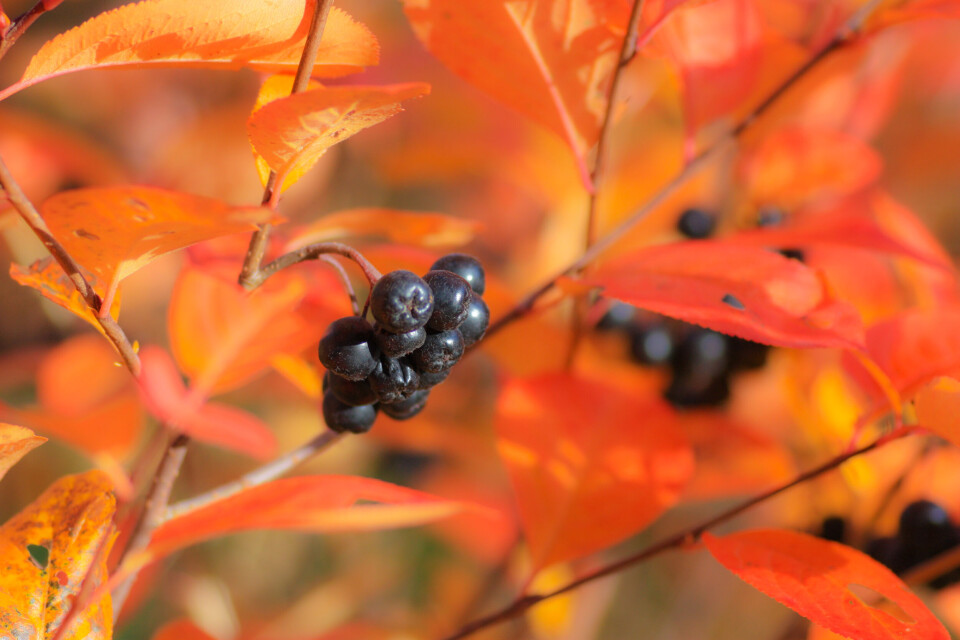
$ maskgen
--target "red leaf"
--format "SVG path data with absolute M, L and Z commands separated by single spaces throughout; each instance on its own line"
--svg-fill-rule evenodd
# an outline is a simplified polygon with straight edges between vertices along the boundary
M 703 539 L 711 554 L 728 569 L 754 587 L 816 623 L 841 635 L 860 640 L 888 640 L 921 637 L 925 640 L 949 640 L 949 634 L 923 603 L 893 572 L 861 552 L 846 546 L 804 534 L 785 530 L 752 530 L 721 537 L 705 534 Z M 886 598 L 887 602 L 880 604 L 878 596 Z
M 276 449 L 276 441 L 271 431 L 263 422 L 246 412 L 224 405 L 206 402 L 204 395 L 187 391 L 170 356 L 159 347 L 146 347 L 141 354 L 142 370 L 139 380 L 142 398 L 149 411 L 170 428 L 190 435 L 198 439 L 239 451 L 260 459 L 266 459 L 272 456 Z
M 567 374 L 555 374 L 528 380 L 511 380 L 503 389 L 497 407 L 498 448 L 516 492 L 523 528 L 532 553 L 534 570 L 603 549 L 643 529 L 666 509 L 676 503 L 694 469 L 692 451 L 681 434 L 670 407 L 649 398 L 639 398 L 616 387 Z
M 405 11 L 418 37 L 437 58 L 463 79 L 554 132 L 567 142 L 578 162 L 584 184 L 592 189 L 586 166 L 586 156 L 597 140 L 607 97 L 608 86 L 625 31 L 629 8 L 626 2 L 520 0 L 513 2 L 465 2 L 461 0 L 404 0 Z
M 453 515 L 465 506 L 461 503 L 437 498 L 428 494 L 370 478 L 332 475 L 287 478 L 256 486 L 168 521 L 156 530 L 147 553 L 152 561 L 180 548 L 222 535 L 253 529 L 284 529 L 328 533 L 377 530 L 420 525 Z
M 606 295 L 649 310 L 758 342 L 786 347 L 832 347 L 862 349 L 863 336 L 859 316 L 852 306 L 830 298 L 816 272 L 795 260 L 788 259 L 773 251 L 715 241 L 692 241 L 650 247 L 622 257 L 602 266 L 583 281 L 588 285 L 603 287 Z

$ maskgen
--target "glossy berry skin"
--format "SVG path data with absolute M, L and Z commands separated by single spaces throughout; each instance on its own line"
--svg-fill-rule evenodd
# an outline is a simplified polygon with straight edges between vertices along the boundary
M 348 380 L 328 371 L 324 376 L 322 385 L 323 391 L 332 393 L 339 401 L 351 406 L 357 406 L 376 403 L 377 398 L 367 379 L 356 381 Z
M 415 367 L 422 372 L 435 373 L 443 372 L 453 366 L 464 353 L 464 345 L 462 337 L 457 329 L 447 331 L 435 333 L 429 333 L 423 346 L 409 356 Z
M 458 328 L 462 336 L 465 348 L 468 348 L 480 340 L 485 333 L 489 324 L 490 316 L 489 308 L 478 293 L 472 292 L 470 302 L 466 319 L 462 322 Z
M 377 414 L 377 409 L 375 405 L 350 406 L 340 401 L 332 392 L 328 391 L 324 396 L 322 406 L 324 419 L 329 429 L 338 433 L 348 432 L 357 434 L 369 431 L 375 421 Z
M 928 539 L 939 536 L 943 532 L 953 529 L 948 514 L 940 505 L 928 500 L 919 500 L 908 505 L 901 513 L 898 536 L 908 542 L 924 542 Z
M 685 236 L 692 239 L 703 239 L 712 235 L 716 225 L 716 221 L 714 216 L 701 209 L 695 208 L 689 208 L 682 212 L 677 222 L 677 229 Z
M 637 362 L 650 366 L 662 365 L 670 361 L 675 349 L 674 337 L 667 326 L 661 324 L 657 324 L 632 332 L 631 339 L 631 354 Z
M 370 386 L 380 402 L 384 405 L 397 402 L 408 398 L 419 389 L 420 379 L 419 373 L 404 359 L 382 358 L 380 362 L 368 378 Z
M 371 312 L 379 327 L 385 331 L 396 334 L 414 331 L 425 326 L 434 309 L 434 298 L 433 293 L 425 281 L 411 271 L 398 270 L 383 275 L 374 286 L 370 295 L 370 306 Z
M 359 381 L 367 377 L 377 364 L 378 349 L 375 342 L 373 327 L 365 319 L 353 316 L 348 316 L 332 322 L 319 344 L 318 351 L 319 361 L 330 371 L 349 380 Z
M 427 328 L 439 332 L 457 329 L 467 316 L 471 299 L 472 291 L 467 281 L 458 275 L 449 271 L 441 270 L 428 272 L 424 277 L 424 281 L 430 286 L 434 297 L 434 306 L 432 314 L 427 323 Z
M 422 411 L 428 398 L 429 392 L 425 390 L 420 390 L 404 400 L 391 404 L 382 405 L 381 410 L 384 414 L 396 420 L 405 420 L 413 417 Z
M 439 258 L 430 268 L 431 271 L 440 270 L 444 270 L 452 272 L 458 275 L 468 282 L 473 291 L 480 295 L 484 294 L 485 288 L 485 273 L 483 268 L 479 261 L 475 258 L 466 254 L 458 253 L 452 253 Z
M 443 371 L 434 373 L 422 371 L 420 373 L 420 390 L 428 390 L 446 380 L 450 373 L 450 368 Z
M 612 303 L 596 325 L 596 329 L 602 331 L 627 331 L 635 327 L 635 319 L 637 314 L 637 310 L 634 306 L 618 301 Z
M 425 329 L 421 328 L 407 332 L 394 334 L 383 330 L 378 327 L 376 330 L 376 341 L 382 355 L 391 358 L 398 358 L 407 355 L 423 345 L 427 334 Z

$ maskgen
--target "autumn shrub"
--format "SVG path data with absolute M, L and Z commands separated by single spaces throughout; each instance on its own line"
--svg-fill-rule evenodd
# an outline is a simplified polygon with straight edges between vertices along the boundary
M 378 3 L 319 0 L 144 0 L 140 2 L 7 2 L 0 13 L 0 250 L 10 272 L 0 291 L 0 638 L 315 639 L 600 638 L 946 639 L 960 633 L 960 293 L 954 261 L 960 156 L 960 2 L 953 0 L 414 0 Z

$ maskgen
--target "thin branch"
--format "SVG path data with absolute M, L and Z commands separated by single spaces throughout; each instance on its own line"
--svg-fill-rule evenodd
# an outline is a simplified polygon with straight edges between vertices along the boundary
M 55 4 L 47 0 L 39 0 L 32 8 L 15 19 L 11 23 L 0 39 L 0 60 L 16 42 L 39 17 L 59 4 L 59 2 Z
M 163 515 L 166 510 L 173 487 L 185 457 L 189 438 L 181 434 L 173 436 L 159 464 L 150 489 L 145 499 L 143 512 L 118 563 L 119 567 L 126 558 L 144 549 L 148 546 L 154 530 L 163 522 Z M 117 585 L 112 595 L 115 621 L 119 614 L 132 586 L 136 579 L 136 572 Z
M 318 0 L 315 5 L 308 34 L 294 80 L 291 95 L 303 91 L 308 85 L 317 56 L 328 14 L 333 2 L 332 0 Z M 261 224 L 251 239 L 239 278 L 239 283 L 247 289 L 255 288 L 261 281 L 253 284 L 259 271 L 266 252 L 271 228 L 269 223 Z M 282 187 L 278 183 L 276 171 L 270 171 L 261 202 L 264 206 L 274 201 L 274 190 Z
M 107 337 L 113 344 L 130 372 L 136 377 L 140 372 L 140 361 L 132 344 L 122 329 L 109 314 L 101 314 L 102 301 L 84 276 L 79 265 L 61 244 L 56 240 L 36 208 L 27 197 L 0 157 L 0 185 L 14 208 L 67 275 L 90 309 Z
M 630 216 L 593 244 L 576 260 L 525 297 L 504 315 L 492 323 L 486 333 L 487 338 L 496 333 L 508 324 L 528 314 L 534 307 L 538 299 L 554 288 L 560 278 L 576 273 L 612 246 L 627 232 L 663 203 L 683 185 L 743 134 L 784 95 L 834 51 L 839 49 L 853 38 L 882 0 L 871 0 L 847 21 L 830 40 L 781 83 L 747 115 L 732 127 L 730 131 L 697 154 L 649 200 Z
M 357 316 L 360 316 L 361 310 L 354 288 L 346 271 L 339 261 L 328 255 L 320 255 L 318 259 L 332 266 L 337 273 L 350 299 L 352 312 Z
M 260 485 L 280 477 L 301 463 L 321 452 L 339 440 L 342 435 L 329 430 L 325 430 L 309 442 L 267 464 L 256 469 L 236 480 L 194 497 L 168 506 L 162 515 L 161 522 L 164 522 L 231 496 L 251 487 Z
M 295 264 L 308 260 L 317 259 L 326 254 L 334 254 L 343 256 L 352 260 L 360 267 L 371 286 L 381 277 L 380 272 L 356 249 L 346 244 L 335 242 L 310 244 L 300 249 L 284 254 L 265 266 L 252 276 L 245 286 L 249 289 L 257 288 L 268 278 L 279 271 Z
M 913 433 L 913 429 L 904 429 L 881 437 L 871 443 L 854 450 L 838 455 L 817 467 L 799 475 L 789 482 L 745 501 L 700 524 L 682 531 L 621 560 L 592 571 L 554 590 L 539 594 L 530 594 L 519 598 L 499 611 L 472 622 L 444 640 L 458 640 L 469 636 L 481 630 L 521 615 L 540 602 L 571 591 L 586 584 L 644 562 L 666 551 L 687 546 L 696 542 L 705 532 L 786 491 L 836 468 L 850 459 L 878 448 L 889 442 Z

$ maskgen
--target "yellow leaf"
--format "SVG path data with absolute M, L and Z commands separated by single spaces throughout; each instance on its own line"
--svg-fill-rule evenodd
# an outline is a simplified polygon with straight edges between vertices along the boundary
M 251 114 L 256 112 L 265 105 L 276 100 L 291 95 L 295 77 L 291 75 L 273 75 L 265 80 L 261 87 Z M 265 186 L 268 180 L 271 169 L 265 160 L 254 150 L 256 166 L 261 182 Z M 308 166 L 301 167 L 298 171 L 289 173 L 284 179 L 281 191 L 282 192 L 297 182 L 302 175 L 316 163 L 312 163 Z M 312 80 L 308 83 L 307 90 L 321 87 L 320 83 Z
M 91 324 L 106 337 L 95 315 L 60 266 L 52 257 L 48 256 L 35 262 L 29 267 L 23 267 L 11 263 L 10 277 L 21 285 L 34 288 L 44 297 Z M 99 278 L 89 273 L 84 273 L 87 280 L 96 291 L 105 291 L 106 287 Z M 120 310 L 120 296 L 116 294 L 111 302 L 110 314 L 116 321 Z
M 48 439 L 35 435 L 30 429 L 5 423 L 0 423 L 0 480 L 5 475 L 7 471 L 27 453 Z
M 112 520 L 115 504 L 110 482 L 101 471 L 92 471 L 82 474 L 61 478 L 31 504 L 0 527 L 0 626 L 0 637 L 48 639 L 54 637 L 89 571 L 91 587 L 95 587 L 107 579 L 106 556 L 114 537 Z M 61 636 L 62 640 L 106 640 L 112 637 L 112 607 L 110 595 L 106 593 L 74 619 L 72 627 Z

